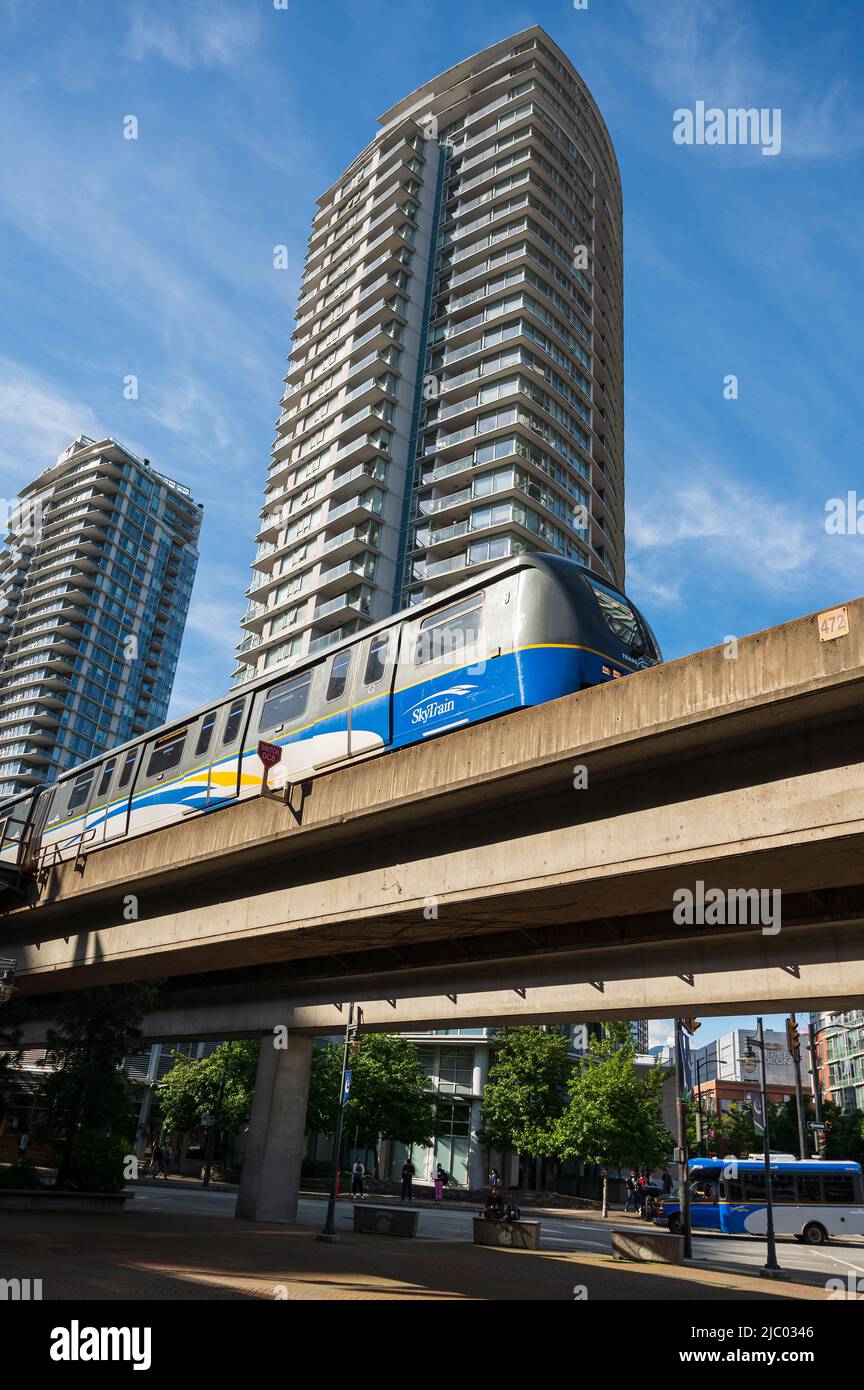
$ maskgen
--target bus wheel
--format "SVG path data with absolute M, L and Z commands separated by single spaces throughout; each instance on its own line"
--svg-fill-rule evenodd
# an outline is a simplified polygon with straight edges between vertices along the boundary
M 802 1234 L 802 1239 L 806 1244 L 815 1245 L 821 1245 L 827 1241 L 827 1233 L 823 1227 L 817 1223 L 810 1223 L 804 1227 Z
M 681 1220 L 679 1214 L 671 1214 L 668 1220 L 668 1227 L 671 1234 L 676 1235 L 681 1234 Z

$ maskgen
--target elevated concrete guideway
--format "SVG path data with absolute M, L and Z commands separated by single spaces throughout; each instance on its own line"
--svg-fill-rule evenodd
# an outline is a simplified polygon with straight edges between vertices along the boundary
M 36 904 L 9 913 L 1 928 L 3 953 L 18 960 L 18 984 L 25 995 L 144 977 L 167 977 L 178 992 L 225 986 L 234 1000 L 270 998 L 297 1008 L 355 998 L 395 999 L 459 991 L 584 984 L 593 993 L 572 1001 L 576 1014 L 621 1011 L 668 1014 L 699 965 L 703 973 L 687 1009 L 744 1001 L 741 993 L 777 1003 L 770 979 L 780 971 L 787 998 L 864 998 L 857 933 L 864 916 L 864 599 L 848 604 L 850 633 L 821 643 L 815 614 L 740 640 L 736 660 L 717 649 L 322 776 L 296 804 L 302 821 L 280 803 L 259 799 L 92 853 L 79 874 L 71 863 L 52 870 Z M 714 887 L 782 889 L 784 926 L 773 939 L 751 929 L 677 927 L 672 920 L 673 892 L 700 879 Z M 575 767 L 587 769 L 587 788 L 573 789 Z M 137 898 L 138 920 L 124 920 L 130 894 Z M 611 980 L 631 982 L 613 1002 Z
M 297 810 L 261 798 L 91 854 L 79 874 L 71 864 L 52 871 L 36 903 L 9 913 L 0 928 L 2 954 L 17 958 L 19 987 L 34 1009 L 24 1041 L 34 1045 L 55 1008 L 57 990 L 149 977 L 166 980 L 144 1034 L 157 1039 L 262 1035 L 283 1024 L 286 1047 L 262 1046 L 238 1214 L 253 1220 L 295 1220 L 312 1038 L 344 1028 L 347 1001 L 361 1002 L 367 1029 L 436 1028 L 456 1023 L 676 1015 L 848 1006 L 864 1000 L 864 599 L 848 605 L 850 632 L 821 643 L 816 615 L 741 640 L 735 660 L 716 649 L 329 774 L 314 782 Z M 781 927 L 676 925 L 673 894 L 700 881 L 714 888 L 781 890 Z M 137 900 L 138 920 L 125 920 L 131 895 Z

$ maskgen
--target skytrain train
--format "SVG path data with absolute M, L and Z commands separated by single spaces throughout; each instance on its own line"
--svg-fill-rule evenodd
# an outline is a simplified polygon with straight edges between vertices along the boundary
M 537 705 L 661 662 L 659 647 L 647 622 L 630 600 L 587 567 L 563 558 L 530 553 L 504 562 L 299 661 L 291 667 L 254 678 L 220 700 L 63 773 L 54 784 L 34 788 L 0 805 L 0 869 L 26 873 L 218 809 L 260 794 L 264 772 L 258 744 L 277 745 L 282 757 L 269 776 L 269 786 L 284 786 L 520 708 Z

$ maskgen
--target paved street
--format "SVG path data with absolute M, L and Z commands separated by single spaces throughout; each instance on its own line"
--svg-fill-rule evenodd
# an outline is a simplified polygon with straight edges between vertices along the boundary
M 597 1217 L 577 1211 L 552 1215 L 542 1212 L 541 1248 L 545 1251 L 610 1253 L 612 1228 L 635 1228 L 640 1224 L 617 1213 L 606 1222 Z M 864 1278 L 864 1238 L 854 1238 L 844 1242 L 833 1241 L 825 1248 L 804 1247 L 793 1239 L 778 1241 L 778 1261 L 782 1268 L 825 1279 L 845 1275 L 848 1270 Z M 134 1186 L 136 1209 L 169 1214 L 202 1215 L 233 1217 L 236 1200 L 235 1193 L 192 1188 L 188 1191 L 150 1183 Z M 763 1265 L 767 1254 L 764 1240 L 747 1237 L 732 1239 L 712 1236 L 694 1237 L 694 1258 L 751 1268 Z M 422 1207 L 418 1231 L 425 1238 L 450 1241 L 471 1238 L 471 1220 L 476 1211 L 469 1205 L 445 1205 L 439 1210 Z M 300 1202 L 299 1223 L 319 1229 L 325 1218 L 325 1199 L 305 1197 Z M 341 1198 L 336 1205 L 336 1226 L 339 1231 L 351 1231 L 353 1203 Z

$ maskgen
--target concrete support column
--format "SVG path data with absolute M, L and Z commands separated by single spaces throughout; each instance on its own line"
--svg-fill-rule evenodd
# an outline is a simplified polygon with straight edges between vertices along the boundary
M 301 1166 L 304 1151 L 306 1115 L 313 1039 L 309 1036 L 288 1033 L 286 1048 L 274 1047 L 274 1037 L 271 1032 L 263 1037 L 240 1187 L 235 1215 L 241 1219 L 263 1222 L 292 1222 L 296 1220 Z

